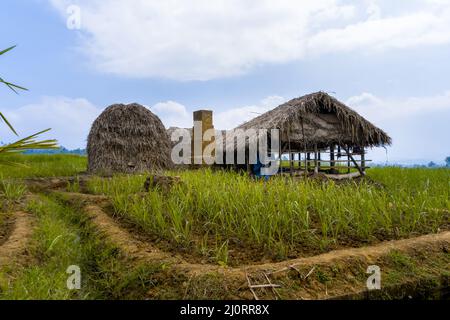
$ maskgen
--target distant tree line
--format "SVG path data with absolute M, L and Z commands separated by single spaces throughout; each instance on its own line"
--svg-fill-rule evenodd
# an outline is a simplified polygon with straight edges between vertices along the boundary
M 440 166 L 435 163 L 436 162 L 430 161 L 427 166 L 430 168 L 437 167 L 438 167 Z M 445 165 L 443 166 L 448 167 L 450 167 L 450 156 L 449 156 L 447 157 L 446 157 L 444 161 L 445 161 Z
M 56 149 L 46 149 L 34 150 L 32 149 L 24 151 L 23 154 L 67 154 L 82 155 L 86 155 L 86 149 L 81 149 L 79 148 L 70 150 L 62 146 Z
M 450 156 L 449 156 L 445 158 L 443 166 L 442 164 L 437 164 L 436 162 L 432 161 L 428 162 L 428 164 L 414 164 L 408 165 L 397 163 L 399 164 L 394 163 L 384 164 L 376 163 L 372 164 L 372 167 L 381 167 L 388 166 L 403 167 L 422 168 L 438 168 L 443 167 L 450 168 Z

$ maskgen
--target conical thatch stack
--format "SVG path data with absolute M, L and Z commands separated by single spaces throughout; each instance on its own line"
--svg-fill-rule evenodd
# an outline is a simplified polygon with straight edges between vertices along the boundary
M 146 108 L 141 105 L 134 103 L 129 105 L 119 104 L 112 105 L 105 109 L 102 113 L 94 122 L 88 137 L 87 151 L 88 157 L 88 171 L 93 173 L 108 174 L 116 172 L 130 173 L 135 172 L 152 171 L 169 168 L 173 165 L 170 157 L 171 149 L 170 141 L 165 128 L 159 118 Z

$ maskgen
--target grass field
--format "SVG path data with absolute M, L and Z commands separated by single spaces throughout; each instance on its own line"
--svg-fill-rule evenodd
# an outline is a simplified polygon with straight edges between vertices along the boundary
M 332 181 L 294 180 L 278 177 L 266 182 L 256 181 L 246 176 L 231 172 L 206 170 L 175 172 L 170 173 L 180 176 L 182 183 L 175 185 L 168 193 L 153 189 L 143 197 L 141 193 L 145 176 L 120 176 L 106 180 L 99 178 L 92 180 L 89 187 L 91 192 L 105 194 L 111 197 L 115 213 L 128 219 L 140 226 L 148 234 L 167 240 L 173 248 L 184 247 L 189 252 L 225 263 L 236 264 L 248 260 L 273 259 L 277 260 L 301 254 L 317 253 L 342 246 L 364 244 L 390 239 L 396 239 L 432 232 L 449 227 L 450 195 L 450 170 L 442 169 L 433 170 L 423 169 L 377 168 L 369 171 L 369 176 L 374 180 L 337 184 Z M 229 261 L 232 256 L 239 261 Z
M 11 178 L 43 177 L 68 176 L 72 176 L 85 171 L 87 162 L 86 157 L 75 155 L 11 155 L 9 156 L 2 156 L 4 160 L 13 163 L 20 164 L 15 166 L 0 166 L 0 178 L 4 179 Z
M 341 183 L 310 179 L 293 180 L 286 177 L 277 177 L 266 182 L 254 180 L 243 174 L 214 170 L 173 171 L 166 174 L 180 177 L 181 182 L 167 190 L 153 189 L 144 194 L 143 186 L 146 175 L 118 175 L 111 178 L 91 177 L 86 190 L 91 194 L 106 195 L 110 201 L 109 214 L 116 219 L 118 224 L 164 251 L 180 256 L 193 263 L 218 265 L 232 267 L 256 263 L 280 261 L 296 257 L 310 256 L 340 248 L 365 246 L 387 240 L 407 238 L 450 229 L 450 169 L 407 169 L 386 167 L 369 169 L 369 179 Z M 0 195 L 2 210 L 0 217 L 0 230 L 7 234 L 5 225 L 14 210 L 23 210 L 31 214 L 34 225 L 25 263 L 0 266 L 0 298 L 73 299 L 163 298 L 223 298 L 223 292 L 216 288 L 224 281 L 215 275 L 196 282 L 183 275 L 167 275 L 168 266 L 164 262 L 135 264 L 113 243 L 101 236 L 84 211 L 82 202 L 70 203 L 47 190 L 29 192 L 24 178 L 41 177 L 73 176 L 82 173 L 86 166 L 86 158 L 75 156 L 10 156 L 10 161 L 23 163 L 22 167 L 0 167 L 1 178 Z M 83 290 L 69 291 L 66 286 L 66 268 L 70 265 L 79 265 L 83 271 Z M 433 261 L 433 270 L 438 274 L 448 260 Z M 80 185 L 67 184 L 66 191 L 80 192 Z M 401 279 L 396 268 L 390 274 L 392 281 Z M 334 276 L 317 273 L 319 284 L 325 278 Z M 210 293 L 205 286 L 213 288 L 215 293 Z M 293 297 L 291 292 L 286 291 L 286 297 Z M 429 271 L 424 264 L 422 273 Z M 184 287 L 189 281 L 190 290 Z

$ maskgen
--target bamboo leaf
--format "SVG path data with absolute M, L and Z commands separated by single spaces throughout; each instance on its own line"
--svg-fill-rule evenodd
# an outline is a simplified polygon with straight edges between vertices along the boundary
M 15 45 L 13 46 L 8 48 L 2 51 L 0 51 L 0 55 L 2 55 L 7 52 L 15 48 L 17 46 Z
M 9 87 L 11 87 L 19 89 L 26 91 L 28 91 L 28 89 L 24 87 L 8 82 L 7 82 L 3 80 L 3 84 L 4 83 Z
M 14 92 L 17 94 L 18 94 L 17 89 L 28 91 L 29 90 L 25 88 L 6 81 L 4 79 L 0 78 L 0 82 L 3 83 Z M 16 45 L 13 46 L 8 48 L 1 51 L 0 50 L 0 55 L 2 55 L 8 52 L 16 47 Z
M 3 83 L 14 92 L 17 94 L 19 93 L 16 90 L 16 88 L 19 89 L 26 91 L 28 91 L 28 89 L 20 86 L 18 85 L 13 84 L 4 80 L 5 79 L 0 78 L 0 83 Z
M 0 111 L 0 116 L 2 119 L 8 126 L 15 135 L 18 136 L 17 132 L 15 130 L 3 114 Z
M 7 161 L 4 161 L 1 157 L 3 155 L 14 153 L 19 153 L 31 149 L 58 149 L 57 141 L 53 139 L 49 139 L 40 141 L 36 141 L 34 140 L 37 136 L 50 130 L 51 129 L 46 129 L 34 134 L 14 142 L 4 146 L 0 147 L 0 163 L 3 164 L 7 164 Z M 8 164 L 11 165 L 11 163 Z

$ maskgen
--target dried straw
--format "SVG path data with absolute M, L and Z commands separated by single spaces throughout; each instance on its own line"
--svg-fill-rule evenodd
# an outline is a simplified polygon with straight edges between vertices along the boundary
M 110 174 L 116 172 L 128 173 L 135 172 L 154 171 L 172 167 L 172 162 L 170 158 L 170 154 L 171 148 L 169 138 L 163 125 L 160 119 L 149 110 L 141 105 L 135 103 L 127 105 L 119 104 L 114 104 L 105 109 L 102 113 L 94 122 L 88 137 L 87 151 L 88 157 L 88 171 L 100 174 Z

